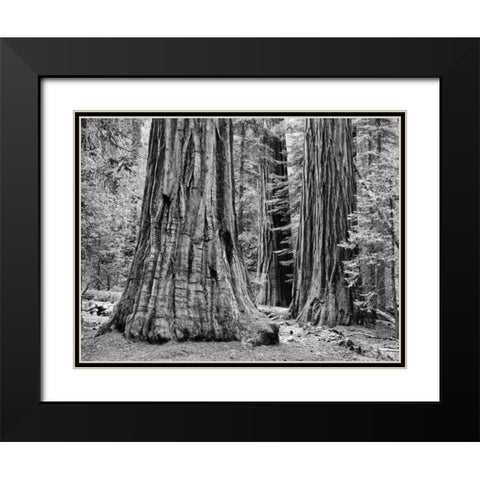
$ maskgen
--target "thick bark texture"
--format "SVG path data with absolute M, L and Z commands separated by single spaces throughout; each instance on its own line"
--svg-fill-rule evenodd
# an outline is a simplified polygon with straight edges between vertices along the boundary
M 216 341 L 245 340 L 255 344 L 278 343 L 278 327 L 270 325 L 254 305 L 243 263 L 238 252 L 232 162 L 232 128 L 230 119 L 152 119 L 146 180 L 142 207 L 139 238 L 127 284 L 122 297 L 116 306 L 110 324 L 123 331 L 127 338 L 159 343 L 171 340 L 212 340 Z
M 246 121 L 242 121 L 240 133 L 241 139 L 239 160 L 240 164 L 239 173 L 239 180 L 238 205 L 238 234 L 241 235 L 244 230 L 244 199 L 245 187 L 244 183 L 245 175 L 245 147 L 246 125 Z
M 259 232 L 257 276 L 259 284 L 259 289 L 257 295 L 257 303 L 260 304 L 289 307 L 292 297 L 293 254 L 291 247 L 291 227 L 286 148 L 286 141 L 284 135 L 280 137 L 271 133 L 268 129 L 264 128 L 263 142 L 264 146 L 264 153 L 259 162 Z
M 351 119 L 306 119 L 306 137 L 301 208 L 293 291 L 294 296 L 290 311 L 291 317 L 297 317 L 300 322 L 331 326 L 351 323 L 353 319 L 353 296 L 344 279 L 343 268 L 343 261 L 347 259 L 347 251 L 338 245 L 348 237 L 349 216 L 354 209 L 354 194 L 355 190 L 352 143 Z

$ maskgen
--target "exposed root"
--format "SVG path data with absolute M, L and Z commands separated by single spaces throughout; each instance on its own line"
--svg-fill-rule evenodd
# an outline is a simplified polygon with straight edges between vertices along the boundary
M 112 318 L 100 326 L 98 330 L 95 335 L 95 337 L 98 337 L 107 333 L 112 332 L 115 323 L 115 319 L 113 316 Z

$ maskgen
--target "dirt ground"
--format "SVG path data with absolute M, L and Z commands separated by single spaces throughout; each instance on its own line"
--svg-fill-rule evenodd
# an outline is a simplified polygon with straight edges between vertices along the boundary
M 301 326 L 292 321 L 285 319 L 286 309 L 259 306 L 269 317 L 280 326 L 280 341 L 278 345 L 253 347 L 238 341 L 226 342 L 171 342 L 161 345 L 127 341 L 120 332 L 108 333 L 99 337 L 94 337 L 100 325 L 108 320 L 108 316 L 100 316 L 93 313 L 82 312 L 82 340 L 81 357 L 82 361 L 91 362 L 115 361 L 120 362 L 240 362 L 244 361 L 275 362 L 294 362 L 298 361 L 315 362 L 369 362 L 373 361 L 392 362 L 398 361 L 398 344 L 393 326 L 387 322 L 377 321 L 376 325 L 366 326 L 342 326 L 331 328 Z M 104 304 L 109 310 L 111 305 Z

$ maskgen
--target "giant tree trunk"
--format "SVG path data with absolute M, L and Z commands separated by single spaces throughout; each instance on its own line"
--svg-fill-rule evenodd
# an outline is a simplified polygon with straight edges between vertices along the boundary
M 353 296 L 344 279 L 343 261 L 347 259 L 347 251 L 338 245 L 348 237 L 349 216 L 354 209 L 354 193 L 355 189 L 353 167 L 351 119 L 330 119 L 306 119 L 306 136 L 301 209 L 293 292 L 294 296 L 290 311 L 291 317 L 297 317 L 300 322 L 331 326 L 339 324 L 350 324 L 353 319 Z
M 159 343 L 171 340 L 248 340 L 255 344 L 278 343 L 278 327 L 270 325 L 254 305 L 242 260 L 238 254 L 232 161 L 232 128 L 230 119 L 172 119 L 152 119 L 146 180 L 142 207 L 139 238 L 125 291 L 115 308 L 110 324 L 123 331 L 127 338 Z
M 288 307 L 291 301 L 293 265 L 293 254 L 291 248 L 290 205 L 289 198 L 286 147 L 286 141 L 284 136 L 280 137 L 270 132 L 266 120 L 264 124 L 264 132 L 262 140 L 264 147 L 264 153 L 259 162 L 259 224 L 257 276 L 259 284 L 259 289 L 257 295 L 257 303 L 277 306 Z

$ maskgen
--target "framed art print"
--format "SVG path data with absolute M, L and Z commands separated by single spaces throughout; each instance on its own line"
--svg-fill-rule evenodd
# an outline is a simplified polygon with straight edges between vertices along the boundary
M 145 441 L 242 440 L 479 440 L 478 262 L 479 42 L 473 39 L 8 39 L 1 43 L 2 233 L 2 437 L 7 440 L 141 440 Z M 288 415 L 298 419 L 286 426 L 277 420 Z M 386 417 L 392 419 L 388 429 L 382 428 Z M 297 61 L 280 62 L 281 54 Z

